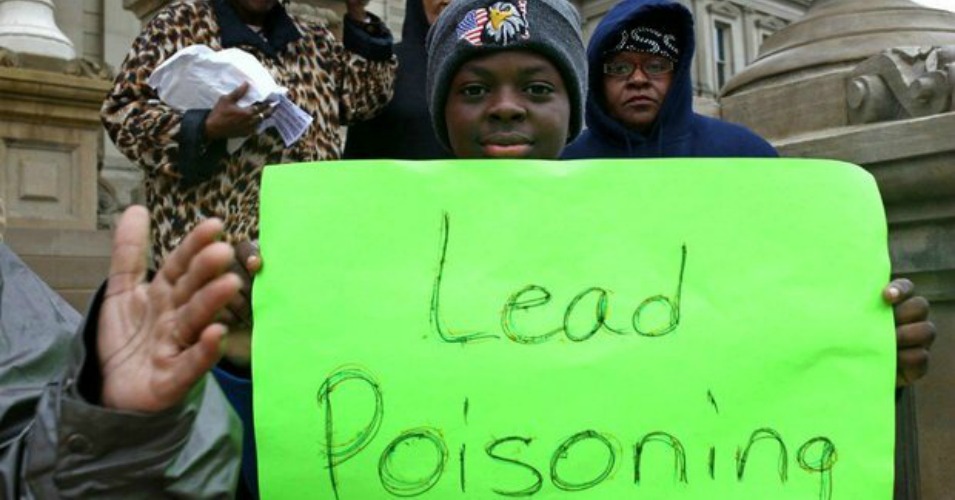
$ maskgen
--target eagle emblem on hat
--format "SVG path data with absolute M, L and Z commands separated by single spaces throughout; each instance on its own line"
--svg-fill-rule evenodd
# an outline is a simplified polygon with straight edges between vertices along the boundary
M 486 8 L 475 9 L 468 12 L 457 27 L 457 34 L 459 39 L 463 39 L 476 46 L 488 44 L 497 45 L 507 45 L 518 39 L 526 39 L 530 36 L 529 31 L 529 25 L 526 14 L 527 4 L 526 0 L 521 0 L 516 3 L 506 1 L 499 1 Z

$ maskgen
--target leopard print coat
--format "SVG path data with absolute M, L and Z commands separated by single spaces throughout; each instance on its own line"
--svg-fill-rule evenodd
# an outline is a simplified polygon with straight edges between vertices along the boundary
M 372 117 L 392 96 L 396 62 L 390 51 L 390 33 L 370 35 L 346 22 L 346 44 L 357 45 L 354 52 L 337 42 L 326 26 L 307 22 L 288 15 L 281 6 L 275 27 L 285 25 L 284 37 L 270 45 L 242 23 L 224 0 L 210 0 L 173 4 L 159 13 L 135 40 L 102 107 L 101 116 L 107 132 L 120 151 L 145 170 L 144 188 L 152 220 L 154 265 L 158 265 L 194 226 L 207 217 L 217 216 L 225 221 L 226 238 L 232 242 L 258 238 L 258 222 L 260 179 L 264 165 L 339 159 L 343 149 L 340 125 Z M 233 154 L 227 154 L 223 143 L 219 155 L 206 156 L 186 154 L 191 147 L 183 136 L 200 134 L 192 142 L 202 144 L 199 125 L 189 132 L 187 115 L 160 102 L 154 90 L 146 82 L 154 69 L 178 50 L 194 44 L 204 44 L 216 51 L 234 45 L 254 55 L 267 68 L 277 83 L 289 89 L 288 97 L 315 119 L 300 141 L 287 148 L 274 128 L 248 139 Z M 183 182 L 194 170 L 204 171 L 199 182 Z M 365 50 L 369 57 L 358 55 L 370 39 L 372 50 L 384 46 L 388 52 Z M 200 159 L 193 165 L 184 165 L 191 156 Z

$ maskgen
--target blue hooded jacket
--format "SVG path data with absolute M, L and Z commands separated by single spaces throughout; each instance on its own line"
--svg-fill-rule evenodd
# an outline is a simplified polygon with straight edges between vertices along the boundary
M 622 0 L 610 10 L 596 28 L 588 46 L 587 54 L 590 77 L 585 116 L 587 128 L 578 139 L 564 149 L 562 157 L 566 159 L 648 157 L 774 157 L 779 155 L 768 142 L 744 127 L 694 113 L 692 107 L 693 97 L 690 70 L 695 47 L 694 22 L 691 14 L 684 6 L 669 0 Z M 623 29 L 634 25 L 636 20 L 650 18 L 646 25 L 651 26 L 662 18 L 668 20 L 669 27 L 678 37 L 680 56 L 671 85 L 652 128 L 645 134 L 628 128 L 614 119 L 605 109 L 601 69 L 605 53 L 619 38 L 619 34 Z

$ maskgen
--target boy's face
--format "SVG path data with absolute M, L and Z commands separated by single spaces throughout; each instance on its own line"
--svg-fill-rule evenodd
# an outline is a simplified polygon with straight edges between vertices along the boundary
M 555 66 L 544 56 L 532 52 L 511 50 L 494 53 L 469 60 L 459 68 L 452 80 L 445 107 L 445 118 L 452 152 L 459 158 L 512 158 L 557 159 L 567 140 L 570 118 L 570 100 L 562 78 Z

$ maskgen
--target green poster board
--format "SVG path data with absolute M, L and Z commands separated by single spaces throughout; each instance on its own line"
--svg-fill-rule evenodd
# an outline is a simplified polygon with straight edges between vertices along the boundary
M 799 160 L 681 160 L 546 162 L 540 161 L 332 162 L 268 167 L 263 180 L 260 234 L 264 268 L 255 285 L 254 402 L 261 493 L 265 499 L 500 498 L 515 496 L 586 499 L 890 499 L 893 479 L 895 347 L 891 311 L 879 295 L 889 276 L 885 220 L 876 184 L 864 170 L 840 162 Z

